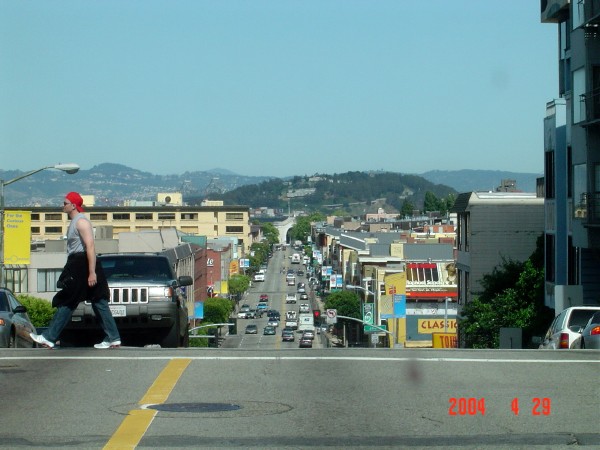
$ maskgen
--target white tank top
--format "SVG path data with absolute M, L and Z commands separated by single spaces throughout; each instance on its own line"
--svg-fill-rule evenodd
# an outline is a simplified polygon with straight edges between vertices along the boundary
M 76 226 L 77 221 L 81 219 L 89 221 L 86 216 L 82 213 L 78 213 L 71 221 L 68 228 L 67 233 L 67 254 L 71 255 L 69 254 L 84 252 L 86 251 L 83 241 L 81 239 L 80 234 Z

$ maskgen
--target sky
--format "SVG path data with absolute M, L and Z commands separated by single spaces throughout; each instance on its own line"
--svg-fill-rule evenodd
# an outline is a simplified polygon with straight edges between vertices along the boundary
M 86 170 L 103 163 L 115 163 L 155 174 L 166 175 L 223 168 L 242 175 L 278 177 L 376 170 L 418 174 L 431 170 L 477 169 L 543 173 L 543 121 L 546 103 L 558 96 L 557 26 L 540 22 L 540 0 L 432 0 L 428 1 L 398 0 L 96 0 L 0 0 L 0 170 L 24 170 L 73 161 Z

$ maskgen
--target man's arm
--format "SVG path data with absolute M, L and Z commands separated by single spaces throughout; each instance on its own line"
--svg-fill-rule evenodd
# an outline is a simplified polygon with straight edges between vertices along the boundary
M 96 264 L 96 256 L 92 225 L 88 220 L 78 220 L 76 226 L 79 232 L 82 241 L 86 250 L 88 265 L 88 286 L 94 286 L 97 282 L 97 278 L 95 270 Z

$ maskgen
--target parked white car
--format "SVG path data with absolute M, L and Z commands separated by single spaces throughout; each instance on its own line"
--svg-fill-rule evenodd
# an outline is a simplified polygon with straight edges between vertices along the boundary
M 546 334 L 542 343 L 539 347 L 541 349 L 568 349 L 579 348 L 580 344 L 581 331 L 583 330 L 594 313 L 600 311 L 600 307 L 588 306 L 568 307 L 559 314 L 558 314 L 550 326 Z

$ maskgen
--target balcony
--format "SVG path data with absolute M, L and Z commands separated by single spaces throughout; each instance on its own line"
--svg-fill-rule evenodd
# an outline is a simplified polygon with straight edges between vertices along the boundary
M 600 88 L 597 88 L 580 96 L 581 103 L 585 108 L 585 119 L 582 125 L 585 126 L 600 125 Z

